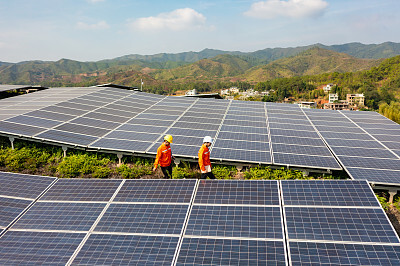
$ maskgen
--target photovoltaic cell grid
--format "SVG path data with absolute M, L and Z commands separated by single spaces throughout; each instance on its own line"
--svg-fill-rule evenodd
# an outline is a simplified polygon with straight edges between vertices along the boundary
M 400 249 L 399 239 L 368 184 L 366 181 L 310 180 L 301 182 L 297 181 L 281 181 L 286 231 L 286 235 L 289 245 L 289 261 L 294 265 L 305 265 L 316 264 L 320 265 L 337 264 L 384 265 L 388 261 L 397 265 L 400 261 L 399 253 L 389 253 Z
M 396 184 L 400 183 L 400 151 L 400 139 L 397 139 L 400 133 L 400 125 L 390 120 L 375 112 L 359 112 L 341 111 L 336 113 L 332 122 L 332 111 L 314 110 L 309 109 L 304 111 L 320 133 L 338 159 L 352 178 L 371 182 Z
M 42 98 L 46 100 L 53 94 L 58 96 L 57 101 L 50 101 L 38 106 L 18 112 L 0 122 L 0 131 L 5 134 L 20 137 L 27 137 L 49 142 L 117 152 L 127 152 L 155 154 L 164 134 L 170 134 L 177 138 L 174 144 L 173 152 L 175 156 L 196 158 L 204 136 L 208 135 L 216 139 L 212 148 L 212 159 L 223 161 L 253 163 L 287 165 L 335 169 L 341 169 L 326 147 L 321 145 L 312 155 L 300 154 L 294 145 L 304 145 L 304 135 L 315 139 L 306 138 L 314 143 L 321 140 L 310 126 L 300 125 L 296 128 L 290 127 L 293 122 L 290 114 L 278 113 L 278 117 L 282 116 L 286 123 L 275 123 L 284 125 L 277 128 L 277 137 L 288 133 L 295 142 L 291 143 L 292 147 L 277 149 L 278 153 L 274 162 L 267 119 L 266 104 L 259 102 L 224 101 L 212 99 L 203 99 L 170 97 L 140 92 L 111 88 L 59 88 L 47 90 L 36 95 L 34 102 Z M 289 107 L 296 113 L 294 122 L 307 122 L 297 108 Z M 64 94 L 68 96 L 61 102 L 59 97 Z M 277 109 L 284 109 L 279 105 L 271 105 Z M 0 119 L 2 114 L 8 109 L 0 110 Z M 271 108 L 271 120 L 275 116 Z M 273 139 L 281 142 L 284 138 Z M 295 159 L 301 155 L 302 160 Z
M 162 202 L 158 190 L 164 185 L 166 194 L 193 195 L 195 180 L 123 180 L 119 192 L 127 185 L 122 201 L 111 201 L 107 208 L 105 202 L 99 203 L 95 200 L 107 200 L 98 198 L 99 184 L 95 182 L 109 180 L 86 180 L 94 183 L 92 191 L 86 183 L 74 183 L 73 187 L 88 191 L 88 197 L 82 202 L 81 191 L 71 196 L 38 201 L 9 231 L 0 238 L 0 264 L 17 264 L 22 261 L 41 263 L 104 264 L 129 263 L 171 265 L 185 221 L 189 220 L 176 259 L 176 265 L 207 263 L 214 264 L 252 264 L 269 263 L 286 265 L 286 258 L 278 181 L 199 180 L 190 216 L 186 218 L 191 197 L 186 203 Z M 399 262 L 399 253 L 389 254 L 399 248 L 399 240 L 373 195 L 366 181 L 311 180 L 307 181 L 281 181 L 285 217 L 292 262 L 306 263 L 317 260 L 319 254 L 322 261 L 361 261 L 365 264 L 376 261 L 377 256 L 384 261 Z M 65 194 L 68 186 L 57 182 L 48 192 L 54 195 L 53 189 Z M 139 201 L 134 200 L 143 190 L 150 190 L 155 184 L 160 186 L 152 192 L 143 194 Z M 304 193 L 310 193 L 319 191 L 316 196 L 304 201 Z M 76 249 L 86 235 L 88 238 L 81 249 Z M 110 190 L 117 190 L 114 183 L 106 183 Z M 345 253 L 343 247 L 360 251 Z M 93 232 L 87 233 L 99 217 Z M 132 189 L 137 181 L 138 189 Z M 352 190 L 354 198 L 348 198 Z M 172 182 L 173 186 L 168 186 L 166 182 Z M 211 201 L 205 201 L 205 197 L 210 197 Z M 98 215 L 104 209 L 103 216 Z M 106 195 L 108 190 L 103 187 Z M 310 247 L 305 251 L 304 246 Z
M 1 172 L 0 173 L 0 233 L 5 229 L 19 216 L 25 211 L 28 206 L 54 182 L 57 178 L 49 177 L 37 176 L 11 173 Z
M 74 260 L 74 264 L 112 261 L 114 263 L 137 263 L 162 265 L 167 264 L 171 265 L 186 218 L 195 186 L 197 180 L 104 180 L 82 179 L 59 179 L 13 226 L 5 235 L 9 236 L 22 233 L 28 237 L 32 232 L 36 232 L 37 243 L 33 240 L 29 243 L 35 247 L 39 245 L 41 241 L 50 241 L 55 244 L 54 250 L 38 249 L 27 250 L 22 246 L 14 246 L 20 253 L 19 257 L 29 256 L 41 263 L 52 263 L 59 260 L 63 265 Z M 9 250 L 4 250 L 6 256 L 0 255 L 0 264 L 12 262 Z M 75 240 L 84 243 L 82 250 L 77 249 L 76 245 L 64 250 L 65 246 Z M 40 254 L 43 250 L 51 255 L 45 257 Z M 2 239 L 0 239 L 0 249 L 7 247 L 1 247 Z M 49 235 L 49 230 L 56 235 Z M 89 237 L 85 243 L 84 236 Z M 109 251 L 98 251 L 103 248 Z M 28 260 L 31 264 L 34 260 Z
M 262 181 L 200 180 L 185 232 L 177 260 L 177 265 L 200 264 L 224 265 L 243 264 L 269 264 L 286 265 L 282 219 L 279 197 L 278 181 Z

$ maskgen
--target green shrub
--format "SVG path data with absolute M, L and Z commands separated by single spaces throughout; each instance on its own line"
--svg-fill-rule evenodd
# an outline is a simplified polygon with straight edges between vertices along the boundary
M 148 164 L 135 164 L 131 166 L 130 166 L 126 164 L 122 164 L 122 165 L 116 168 L 116 172 L 122 176 L 123 178 L 128 179 L 138 178 L 144 175 L 148 175 L 152 174 L 152 166 Z
M 312 177 L 304 177 L 302 172 L 301 171 L 285 169 L 286 168 L 276 169 L 272 169 L 268 167 L 253 167 L 244 172 L 244 175 L 245 179 L 299 179 L 309 179 Z
M 5 166 L 7 170 L 12 171 L 17 171 L 28 170 L 33 171 L 42 166 L 47 164 L 48 159 L 52 157 L 52 155 L 46 151 L 35 148 L 30 148 L 25 147 L 13 150 L 10 148 L 3 149 L 0 155 L 0 165 Z
M 174 179 L 187 179 L 200 178 L 200 174 L 198 171 L 194 170 L 189 167 L 175 167 L 173 168 L 172 177 Z
M 375 194 L 379 201 L 382 207 L 385 211 L 389 209 L 389 204 L 386 197 L 383 195 Z
M 217 179 L 232 179 L 233 177 L 237 172 L 237 171 L 236 167 L 230 166 L 218 166 L 213 167 L 212 170 L 213 173 Z
M 97 170 L 97 175 L 104 177 L 105 170 L 99 170 L 99 168 L 105 168 L 110 163 L 110 159 L 104 158 L 99 160 L 96 156 L 92 156 L 85 154 L 82 155 L 72 155 L 65 157 L 63 161 L 59 163 L 57 168 L 57 172 L 61 178 L 62 177 L 68 178 L 91 174 L 95 173 Z

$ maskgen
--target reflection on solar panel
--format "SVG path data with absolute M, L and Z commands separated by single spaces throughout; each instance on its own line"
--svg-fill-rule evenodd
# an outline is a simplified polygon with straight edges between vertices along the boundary
M 347 244 L 337 243 L 325 243 L 303 242 L 294 242 L 290 245 L 291 261 L 292 265 L 372 265 L 399 265 L 400 261 L 400 246 L 382 245 Z
M 286 261 L 284 245 L 282 241 L 268 241 L 246 240 L 218 239 L 188 238 L 184 238 L 176 265 L 286 265 Z

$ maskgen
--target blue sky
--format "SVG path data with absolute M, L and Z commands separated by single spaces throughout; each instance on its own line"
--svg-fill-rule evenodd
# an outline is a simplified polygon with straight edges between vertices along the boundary
M 328 45 L 360 42 L 365 44 L 378 43 L 389 41 L 400 42 L 400 17 L 397 12 L 400 8 L 400 1 L 396 0 L 267 0 L 263 1 L 239 0 L 204 0 L 200 1 L 184 0 L 148 0 L 144 1 L 128 0 L 0 0 L 0 62 L 18 62 L 28 60 L 47 60 L 54 61 L 64 58 L 82 61 L 96 61 L 131 54 L 149 55 L 159 53 L 174 53 L 192 51 L 200 51 L 206 48 L 246 52 L 278 47 L 293 47 L 321 43 Z

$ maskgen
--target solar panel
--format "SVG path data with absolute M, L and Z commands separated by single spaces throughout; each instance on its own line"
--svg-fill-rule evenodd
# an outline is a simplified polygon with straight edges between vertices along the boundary
M 109 201 L 123 180 L 103 180 L 81 179 L 60 179 L 39 199 L 42 201 L 46 200 L 49 201 L 102 201 L 106 202 Z
M 335 169 L 340 170 L 342 169 L 333 156 L 313 156 L 293 154 L 283 153 L 279 153 L 275 152 L 273 153 L 274 159 L 274 163 L 280 165 L 287 165 L 296 166 L 309 167 Z
M 339 157 L 341 161 L 345 161 L 346 166 L 349 167 L 372 168 L 379 169 L 397 170 L 400 170 L 400 159 L 387 159 L 371 158 L 367 158 L 343 156 L 339 156 Z
M 211 156 L 212 159 L 218 159 L 237 162 L 245 162 L 262 163 L 267 164 L 271 163 L 270 151 L 259 151 L 245 150 L 231 149 L 219 148 L 217 147 L 212 149 Z
M 75 203 L 67 202 L 69 203 L 61 202 L 38 202 L 33 205 L 26 214 L 24 214 L 11 229 L 55 230 L 82 231 L 88 231 L 94 223 L 106 205 L 105 203 Z
M 299 154 L 310 155 L 331 156 L 332 156 L 331 152 L 325 147 L 319 146 L 309 146 L 295 145 L 277 144 L 273 144 L 272 147 L 274 152 L 283 153 L 288 153 Z
M 89 238 L 72 263 L 74 265 L 127 265 L 131 264 L 142 265 L 171 265 L 178 242 L 179 237 L 157 236 L 121 235 L 91 234 Z
M 112 232 L 125 233 L 148 234 L 174 234 L 179 235 L 182 231 L 186 216 L 189 206 L 176 204 L 172 205 L 158 204 L 111 204 L 95 229 L 96 232 Z
M 260 238 L 279 239 L 283 238 L 280 207 L 265 207 L 243 206 L 199 206 L 193 205 L 185 234 L 195 236 L 207 236 L 230 237 Z
M 171 203 L 189 203 L 191 199 L 196 181 L 197 180 L 126 180 L 123 186 L 119 192 L 113 202 L 148 202 Z
M 0 232 L 5 228 L 27 208 L 32 202 L 31 200 L 23 200 L 19 199 L 7 198 L 0 197 Z
M 400 246 L 382 245 L 347 244 L 337 243 L 326 243 L 304 242 L 294 242 L 290 244 L 291 263 L 294 265 L 368 265 L 400 265 Z
M 304 207 L 285 207 L 285 213 L 287 228 L 287 232 L 289 240 L 313 240 L 336 241 L 367 242 L 390 243 L 400 243 L 399 238 L 394 234 L 393 229 L 387 219 L 385 214 L 382 209 L 344 208 L 326 208 Z
M 363 168 L 362 168 L 346 167 L 346 169 L 353 179 L 358 180 L 367 180 L 372 183 L 378 183 L 399 184 L 400 182 L 400 171 L 392 170 L 369 169 Z
M 63 122 L 51 120 L 38 118 L 21 115 L 19 116 L 13 117 L 6 120 L 4 121 L 9 122 L 11 122 L 20 124 L 24 124 L 29 126 L 42 127 L 46 128 L 49 127 L 54 127 L 62 123 Z
M 73 133 L 69 132 L 54 130 L 48 130 L 35 136 L 36 138 L 51 141 L 67 144 L 73 144 L 81 146 L 87 146 L 91 143 L 98 139 L 95 137 L 86 135 Z
M 0 264 L 5 265 L 38 264 L 61 264 L 65 265 L 80 243 L 85 236 L 85 234 L 73 233 L 50 232 L 8 231 L 0 240 Z
M 364 181 L 336 180 L 281 180 L 284 205 L 289 206 L 289 205 L 306 206 L 351 206 L 380 207 L 380 205 L 368 184 Z
M 0 172 L 0 195 L 12 197 L 17 197 L 29 199 L 35 199 L 52 183 L 57 179 L 53 177 L 38 176 L 36 175 L 31 175 L 12 173 Z
M 277 181 L 265 180 L 245 180 L 241 181 L 227 180 L 200 180 L 194 203 L 207 204 L 232 204 L 236 205 L 240 204 L 253 205 L 279 205 L 278 185 Z
M 92 143 L 91 147 L 100 149 L 113 150 L 127 151 L 136 152 L 143 152 L 149 147 L 152 145 L 152 142 L 136 141 L 127 140 L 123 139 L 102 138 Z
M 216 239 L 192 238 L 184 238 L 182 244 L 176 265 L 286 265 L 285 249 L 282 241 L 266 241 L 248 240 Z

